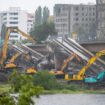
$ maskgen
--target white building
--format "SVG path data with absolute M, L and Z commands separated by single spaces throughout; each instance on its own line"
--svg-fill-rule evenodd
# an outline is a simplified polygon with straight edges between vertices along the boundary
M 66 4 L 56 4 L 54 8 L 54 19 L 55 27 L 58 33 L 58 35 L 62 36 L 64 35 L 68 35 L 72 37 L 72 33 L 76 33 L 78 35 L 82 33 L 86 34 L 84 35 L 88 35 L 90 34 L 90 30 L 92 29 L 96 22 L 96 5 L 90 4 L 85 5 L 83 4 L 78 5 Z M 95 35 L 94 36 L 95 38 Z
M 11 7 L 6 11 L 1 12 L 1 23 L 6 25 L 8 27 L 17 27 L 26 33 L 30 33 L 29 32 L 33 25 L 33 20 L 34 18 L 32 14 L 28 13 L 26 12 L 28 11 L 22 10 L 18 7 Z M 10 40 L 20 40 L 25 38 L 20 35 L 16 33 L 11 33 L 10 36 Z

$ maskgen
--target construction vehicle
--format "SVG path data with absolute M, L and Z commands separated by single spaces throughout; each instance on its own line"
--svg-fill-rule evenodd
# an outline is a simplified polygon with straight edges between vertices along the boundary
M 105 55 L 105 50 L 103 50 L 101 51 L 97 53 L 95 53 L 97 54 L 89 59 L 87 64 L 85 65 L 87 66 L 85 66 L 79 71 L 77 75 L 69 75 L 69 74 L 68 72 L 65 76 L 65 80 L 72 81 L 83 81 L 83 79 L 85 83 L 94 83 L 100 81 L 102 81 L 105 77 L 105 70 L 104 70 L 97 75 L 97 77 L 90 77 L 86 78 L 85 75 L 86 70 L 94 63 L 95 63 L 95 62 L 97 59 L 98 58 L 104 55 Z
M 5 63 L 7 56 L 7 52 L 8 46 L 9 36 L 10 32 L 15 32 L 13 31 L 18 32 L 21 34 L 23 34 L 21 35 L 27 38 L 35 43 L 35 40 L 34 40 L 28 35 L 16 27 L 13 28 L 9 27 L 8 26 L 6 33 L 3 46 L 2 51 L 2 53 L 0 61 L 0 65 L 1 69 L 0 67 L 1 70 L 9 68 L 13 68 L 17 66 L 14 64 L 13 63 L 16 58 L 20 55 L 19 53 L 15 54 L 11 59 L 8 65 L 5 66 L 5 65 L 6 61 Z
M 81 61 L 79 57 L 74 53 L 73 54 L 72 53 L 70 57 L 68 57 L 65 61 L 64 59 L 63 65 L 62 65 L 60 70 L 55 71 L 51 71 L 49 72 L 53 74 L 57 77 L 61 77 L 62 76 L 63 77 L 67 71 L 65 69 L 70 61 L 71 61 L 75 58 L 79 61 Z
M 22 54 L 20 53 L 16 53 L 16 54 L 12 56 L 12 57 L 9 61 L 5 66 L 6 69 L 11 68 L 15 68 L 16 67 L 17 69 L 17 66 L 14 62 L 16 59 L 18 57 Z

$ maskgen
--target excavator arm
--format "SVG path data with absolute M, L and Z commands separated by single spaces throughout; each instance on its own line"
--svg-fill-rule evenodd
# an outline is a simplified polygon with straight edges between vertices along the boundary
M 64 70 L 68 63 L 74 59 L 75 57 L 78 61 L 82 61 L 80 60 L 80 56 L 79 58 L 74 52 L 73 55 L 72 53 L 70 57 L 68 57 L 65 61 L 64 59 L 63 65 L 62 65 L 60 70 L 58 70 L 55 72 L 52 71 L 50 72 L 56 75 L 64 75 L 64 73 L 65 75 Z
M 70 61 L 72 61 L 75 57 L 79 62 L 80 60 L 80 59 L 74 52 L 70 57 L 65 60 L 61 68 L 61 71 L 65 70 L 64 69 Z
M 22 31 L 16 27 L 14 28 L 8 27 L 6 33 L 3 47 L 2 52 L 2 57 L 1 55 L 2 58 L 0 60 L 0 65 L 3 66 L 4 66 L 4 63 L 7 57 L 7 52 L 8 46 L 9 36 L 10 32 L 12 32 L 16 31 L 20 33 L 21 33 L 21 35 L 34 42 L 35 44 L 35 40 L 32 38 L 27 34 Z M 14 60 L 20 55 L 17 54 L 12 57 L 10 62 L 14 62 Z
M 67 74 L 65 75 L 65 79 L 68 80 L 82 80 L 86 77 L 84 75 L 86 71 L 97 59 L 98 58 L 101 56 L 105 55 L 105 50 L 103 50 L 97 53 L 96 54 L 95 56 L 91 57 L 86 65 L 87 66 L 85 66 L 81 69 L 77 75 L 73 75 L 73 78 L 69 78 L 69 75 Z
M 103 50 L 97 53 L 96 54 L 96 55 L 89 59 L 89 60 L 86 66 L 83 67 L 78 74 L 79 77 L 84 77 L 84 74 L 86 71 L 97 59 L 98 58 L 101 56 L 105 55 L 105 50 Z
M 17 27 L 11 28 L 13 27 L 9 27 L 11 31 L 19 33 L 26 38 L 31 41 L 35 43 L 36 41 L 36 39 L 34 39 L 29 35 L 24 32 Z
M 2 54 L 0 62 L 1 65 L 3 65 L 5 60 L 7 56 L 8 43 L 10 30 L 8 29 L 7 29 L 4 42 L 2 50 Z

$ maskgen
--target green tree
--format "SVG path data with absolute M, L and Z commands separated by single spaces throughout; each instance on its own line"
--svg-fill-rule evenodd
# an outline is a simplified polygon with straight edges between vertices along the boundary
M 35 12 L 35 26 L 38 26 L 42 24 L 42 8 L 39 6 Z
M 45 71 L 41 71 L 34 75 L 33 80 L 33 82 L 35 86 L 39 86 L 44 87 L 44 89 L 48 90 L 53 89 L 57 89 L 59 85 L 56 78 L 53 74 L 49 74 L 49 72 L 44 70 Z
M 30 33 L 31 36 L 32 34 L 32 38 L 33 37 L 39 42 L 47 40 L 46 39 L 49 35 L 53 36 L 57 34 L 56 32 L 54 23 L 50 22 L 51 23 L 48 22 L 46 22 L 38 26 L 33 28 Z
M 95 39 L 96 35 L 96 23 L 92 23 L 90 26 L 89 32 L 89 36 L 93 41 Z
M 79 40 L 84 40 L 88 38 L 88 36 L 86 34 L 84 27 L 79 27 L 78 31 L 79 35 L 78 33 Z
M 43 23 L 48 21 L 49 15 L 49 9 L 46 7 L 44 7 L 43 10 Z

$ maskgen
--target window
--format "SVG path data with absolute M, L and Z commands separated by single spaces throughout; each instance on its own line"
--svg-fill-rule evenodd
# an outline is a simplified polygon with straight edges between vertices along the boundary
M 19 36 L 13 35 L 8 36 L 11 38 L 17 38 Z
M 95 16 L 95 13 L 93 13 L 93 16 Z
M 9 14 L 11 15 L 18 15 L 18 13 L 16 12 L 12 13 Z
M 91 21 L 91 18 L 89 18 L 89 21 Z
M 86 28 L 88 25 L 89 24 L 85 24 Z
M 80 15 L 78 14 L 80 13 L 75 13 L 76 16 Z
M 18 24 L 18 22 L 10 22 L 10 24 Z
M 86 13 L 86 17 L 88 14 L 89 13 Z
M 78 21 L 80 19 L 76 18 L 75 20 Z
M 88 18 L 86 18 L 86 21 L 88 21 Z
M 93 20 L 94 21 L 95 21 L 94 17 Z
M 95 8 L 92 9 L 95 10 Z
M 4 19 L 3 17 L 3 20 L 7 20 L 6 16 Z
M 82 10 L 84 10 L 84 7 L 82 7 Z
M 75 7 L 75 10 L 78 11 L 79 9 L 79 7 Z
M 28 22 L 32 22 L 32 20 L 28 20 Z
M 84 16 L 84 13 L 82 13 L 82 16 Z
M 89 7 L 90 12 L 91 11 L 91 7 Z
M 10 19 L 17 20 L 18 20 L 18 17 L 10 17 Z
M 82 21 L 84 21 L 84 18 L 82 18 Z
M 89 16 L 91 16 L 91 13 L 89 13 Z
M 7 13 L 3 13 L 3 16 L 7 15 Z

